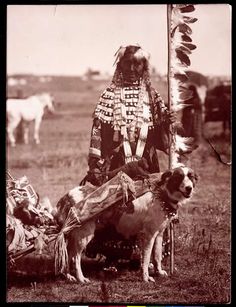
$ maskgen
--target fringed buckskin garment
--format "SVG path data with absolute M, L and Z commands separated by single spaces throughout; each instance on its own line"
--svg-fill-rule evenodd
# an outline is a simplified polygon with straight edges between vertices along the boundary
M 157 131 L 161 125 L 165 125 L 168 132 L 168 128 L 165 119 L 166 107 L 163 100 L 158 92 L 152 88 L 148 88 L 141 78 L 140 80 L 123 86 L 117 85 L 113 83 L 103 92 L 95 109 L 94 114 L 94 119 L 99 119 L 99 125 L 93 125 L 92 129 L 89 153 L 89 163 L 90 169 L 97 168 L 97 163 L 100 159 L 101 165 L 104 159 L 111 158 L 110 171 L 129 162 L 141 159 L 142 157 L 146 158 L 150 166 L 149 172 L 159 172 L 159 166 L 155 148 L 165 151 L 167 148 L 158 148 Z

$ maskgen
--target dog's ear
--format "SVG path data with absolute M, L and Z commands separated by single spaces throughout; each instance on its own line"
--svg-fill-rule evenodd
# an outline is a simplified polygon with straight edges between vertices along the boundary
M 172 175 L 172 171 L 170 170 L 168 170 L 162 174 L 161 179 L 161 183 L 160 181 L 161 184 L 165 183 L 166 179 L 168 178 Z
M 191 168 L 189 168 L 190 173 L 192 178 L 193 178 L 195 182 L 196 184 L 199 179 L 199 175 Z
M 161 186 L 165 183 L 166 179 L 170 177 L 172 175 L 172 171 L 170 170 L 168 170 L 162 174 L 160 179 L 157 183 L 156 181 L 156 186 L 160 187 Z
M 194 178 L 196 183 L 197 183 L 199 179 L 199 175 L 195 173 L 194 174 Z

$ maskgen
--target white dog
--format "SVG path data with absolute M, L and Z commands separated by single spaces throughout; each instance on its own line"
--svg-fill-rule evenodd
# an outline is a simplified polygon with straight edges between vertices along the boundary
M 180 166 L 171 170 L 169 170 L 162 174 L 161 180 L 157 181 L 154 189 L 147 192 L 133 201 L 133 213 L 123 212 L 117 219 L 117 215 L 114 215 L 114 209 L 109 209 L 103 212 L 99 216 L 99 220 L 101 220 L 103 225 L 111 224 L 115 226 L 117 232 L 122 235 L 127 239 L 132 236 L 136 235 L 140 236 L 142 242 L 140 247 L 142 255 L 141 261 L 142 277 L 144 281 L 155 281 L 153 277 L 149 276 L 148 269 L 152 253 L 156 272 L 164 276 L 168 274 L 163 270 L 161 265 L 162 255 L 162 246 L 163 232 L 175 216 L 179 207 L 192 196 L 197 177 L 192 169 L 184 166 Z M 76 228 L 69 233 L 68 238 L 68 243 L 67 247 L 69 260 L 75 259 L 76 274 L 76 278 L 67 272 L 67 278 L 72 281 L 78 280 L 81 282 L 89 282 L 88 278 L 84 277 L 81 267 L 81 260 L 82 252 L 93 237 L 97 227 L 101 227 L 101 223 L 97 223 L 98 218 L 94 218 L 82 224 L 81 228 Z M 63 223 L 66 218 L 68 209 L 71 205 L 62 198 L 57 205 L 57 219 Z

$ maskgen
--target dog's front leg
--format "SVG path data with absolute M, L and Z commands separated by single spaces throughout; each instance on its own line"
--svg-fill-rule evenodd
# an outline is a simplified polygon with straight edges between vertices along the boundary
M 75 252 L 72 247 L 73 247 L 73 243 L 72 245 L 73 240 L 71 240 L 70 243 L 71 247 L 68 251 L 68 266 L 69 266 L 68 268 L 69 272 L 68 270 L 65 274 L 66 279 L 70 282 L 77 282 L 77 279 L 72 275 L 70 273 L 70 269 L 72 261 L 72 259 L 74 263 L 75 257 Z
M 70 236 L 68 236 L 66 241 L 67 245 L 68 261 L 68 265 L 64 271 L 62 273 L 69 282 L 77 282 L 76 278 L 72 275 L 71 276 L 70 271 L 72 260 L 72 258 L 73 260 L 75 255 L 74 246 L 74 241 L 72 237 Z M 70 243 L 70 247 L 68 250 L 68 246 Z
M 90 223 L 84 223 L 86 224 L 81 227 L 77 228 L 75 228 L 71 231 L 67 248 L 68 250 L 68 255 L 70 252 L 70 259 L 73 257 L 75 261 L 75 267 L 76 279 L 81 282 L 84 283 L 90 282 L 89 278 L 84 277 L 82 270 L 81 265 L 82 252 L 93 237 L 93 236 L 95 229 L 95 222 L 93 221 L 88 222 Z
M 151 237 L 145 237 L 143 240 L 142 257 L 142 265 L 141 263 L 142 270 L 142 274 L 143 280 L 147 282 L 150 281 L 155 282 L 154 278 L 150 276 L 149 275 L 149 271 L 148 271 L 151 255 L 154 242 L 155 238 L 155 236 Z
M 95 222 L 93 221 L 89 221 L 91 222 L 87 223 L 82 227 L 77 230 L 76 237 L 76 250 L 75 261 L 76 277 L 79 281 L 83 283 L 87 283 L 91 281 L 88 278 L 84 277 L 81 266 L 81 259 L 83 250 L 84 250 L 93 237 L 94 236 L 95 226 Z
M 163 236 L 163 232 L 162 232 L 158 234 L 155 239 L 153 251 L 153 256 L 154 264 L 156 272 L 160 274 L 162 276 L 166 276 L 168 275 L 166 271 L 162 269 L 162 248 Z
M 81 259 L 82 251 L 78 253 L 77 254 L 75 258 L 75 262 L 76 274 L 77 281 L 78 280 L 83 283 L 88 283 L 91 281 L 88 278 L 84 277 L 81 267 Z

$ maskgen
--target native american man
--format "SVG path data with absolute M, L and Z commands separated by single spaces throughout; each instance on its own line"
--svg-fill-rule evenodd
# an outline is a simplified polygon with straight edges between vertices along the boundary
M 102 184 L 98 180 L 96 174 L 114 170 L 131 161 L 139 161 L 143 156 L 147 160 L 149 167 L 148 171 L 152 173 L 160 171 L 156 149 L 158 149 L 166 152 L 168 148 L 168 136 L 169 124 L 174 121 L 175 115 L 167 110 L 163 100 L 158 92 L 151 87 L 149 71 L 149 54 L 139 46 L 129 45 L 130 46 L 120 48 L 115 55 L 117 66 L 110 86 L 103 92 L 95 109 L 91 137 L 89 153 L 89 170 L 87 180 L 96 185 Z

